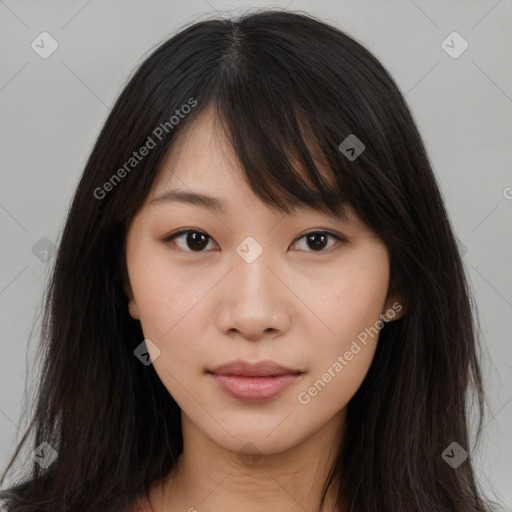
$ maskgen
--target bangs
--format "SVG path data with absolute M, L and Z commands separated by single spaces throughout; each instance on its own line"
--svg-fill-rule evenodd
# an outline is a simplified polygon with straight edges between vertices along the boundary
M 338 148 L 339 144 L 326 125 L 322 130 L 322 107 L 308 102 L 306 98 L 293 98 L 286 90 L 293 86 L 293 77 L 276 70 L 269 70 L 268 63 L 253 58 L 250 62 L 226 58 L 209 101 L 213 107 L 220 127 L 226 134 L 252 191 L 268 206 L 289 213 L 296 207 L 305 206 L 339 218 L 345 218 L 350 195 L 347 180 L 348 171 Z
M 285 109 L 274 114 L 279 116 L 279 121 L 271 119 L 259 109 L 257 118 L 255 112 L 240 113 L 240 106 L 231 101 L 215 106 L 217 118 L 230 141 L 251 190 L 268 206 L 289 213 L 297 206 L 308 206 L 314 209 L 340 218 L 346 216 L 346 205 L 338 181 L 339 170 L 334 167 L 331 156 L 313 136 L 310 128 L 305 121 L 301 122 L 296 112 L 291 108 L 285 116 Z

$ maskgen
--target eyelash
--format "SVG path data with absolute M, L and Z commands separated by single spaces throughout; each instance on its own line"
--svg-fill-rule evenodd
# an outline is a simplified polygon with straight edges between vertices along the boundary
M 183 235 L 186 235 L 190 233 L 196 233 L 204 235 L 209 239 L 208 243 L 213 240 L 208 234 L 200 230 L 196 229 L 184 229 L 186 230 L 181 230 L 166 237 L 163 240 L 164 243 L 169 244 L 170 242 L 174 242 L 175 239 Z M 293 241 L 295 242 L 312 234 L 323 234 L 333 238 L 337 241 L 343 243 L 347 243 L 346 239 L 339 235 L 329 231 L 319 230 L 312 230 L 302 235 Z M 187 249 L 178 248 L 178 250 L 181 250 L 185 252 L 196 253 L 209 252 L 203 249 L 195 251 Z M 332 246 L 326 249 L 322 248 L 317 251 L 311 250 L 307 250 L 304 252 L 319 253 L 324 252 L 328 252 L 332 247 Z

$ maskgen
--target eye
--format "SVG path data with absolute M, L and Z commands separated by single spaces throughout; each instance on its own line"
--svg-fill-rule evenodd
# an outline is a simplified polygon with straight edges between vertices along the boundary
M 180 248 L 186 251 L 191 252 L 204 252 L 203 249 L 208 246 L 208 240 L 213 240 L 207 234 L 201 231 L 193 229 L 183 230 L 171 235 L 164 240 L 167 243 L 171 242 L 176 245 L 180 246 L 174 241 L 181 239 L 186 235 L 184 239 L 185 248 L 181 247 Z M 192 250 L 188 250 L 187 247 L 191 249 Z
M 194 229 L 182 230 L 169 236 L 164 239 L 164 243 L 171 243 L 177 246 L 181 249 L 187 252 L 205 252 L 204 249 L 208 246 L 208 242 L 214 240 L 204 232 Z M 329 237 L 340 242 L 345 242 L 342 236 L 326 231 L 311 231 L 296 239 L 295 242 L 305 239 L 308 247 L 313 249 L 310 251 L 306 250 L 306 252 L 322 252 L 327 246 Z M 182 240 L 182 246 L 175 241 Z M 332 247 L 332 243 L 328 248 Z
M 297 241 L 305 239 L 308 247 L 312 248 L 312 251 L 306 251 L 309 252 L 320 252 L 324 250 L 328 242 L 329 237 L 337 241 L 342 242 L 346 241 L 342 237 L 333 233 L 324 231 L 312 231 L 298 238 Z M 333 243 L 330 247 L 328 248 L 332 247 Z

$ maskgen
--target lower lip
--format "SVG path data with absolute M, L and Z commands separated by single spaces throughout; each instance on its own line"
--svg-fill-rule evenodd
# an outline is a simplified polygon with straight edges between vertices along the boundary
M 255 377 L 211 374 L 222 390 L 234 398 L 247 403 L 255 403 L 267 401 L 273 399 L 298 380 L 302 374 L 288 374 L 271 377 L 267 376 Z

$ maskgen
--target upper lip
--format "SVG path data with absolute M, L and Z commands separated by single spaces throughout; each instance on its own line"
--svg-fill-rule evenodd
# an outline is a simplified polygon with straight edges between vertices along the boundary
M 252 363 L 247 361 L 239 360 L 226 363 L 209 370 L 209 373 L 213 373 L 219 375 L 250 376 L 275 376 L 291 374 L 298 374 L 303 373 L 302 371 L 284 366 L 273 361 L 268 360 L 264 360 Z

